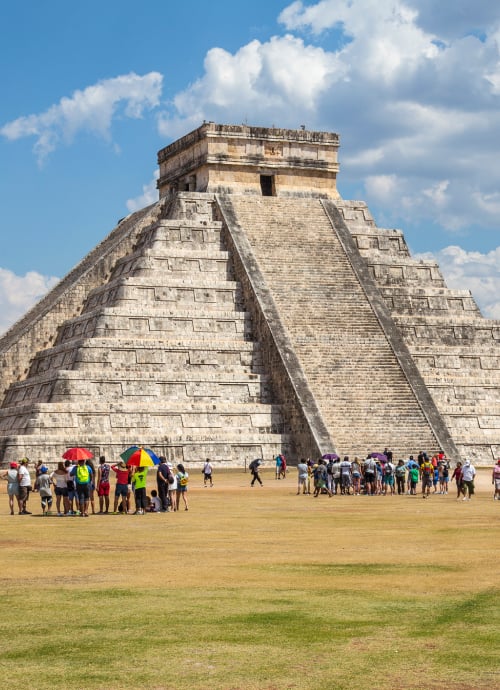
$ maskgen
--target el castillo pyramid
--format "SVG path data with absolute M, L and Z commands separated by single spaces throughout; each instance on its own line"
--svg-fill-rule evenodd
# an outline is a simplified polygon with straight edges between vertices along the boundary
M 326 132 L 220 125 L 208 122 L 159 152 L 159 202 L 127 217 L 0 340 L 1 371 L 0 458 L 4 462 L 24 456 L 54 463 L 69 446 L 85 446 L 112 459 L 133 443 L 147 445 L 174 461 L 201 463 L 207 456 L 214 462 L 242 465 L 257 456 L 268 460 L 281 451 L 292 460 L 334 452 L 353 456 L 390 446 L 396 458 L 443 449 L 451 459 L 470 457 L 478 464 L 491 464 L 500 453 L 500 322 L 484 319 L 469 291 L 447 289 L 437 263 L 412 259 L 400 230 L 378 228 L 364 202 L 342 200 L 336 188 L 338 135 Z

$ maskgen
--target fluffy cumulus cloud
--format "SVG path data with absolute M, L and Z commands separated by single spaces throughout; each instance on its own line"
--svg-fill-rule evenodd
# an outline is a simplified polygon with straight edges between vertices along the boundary
M 119 112 L 126 118 L 141 118 L 145 110 L 153 108 L 159 105 L 162 88 L 162 75 L 156 71 L 142 76 L 132 73 L 101 81 L 82 90 L 77 90 L 69 97 L 64 97 L 57 103 L 44 112 L 21 117 L 5 124 L 0 130 L 0 134 L 10 140 L 15 140 L 25 137 L 32 137 L 36 139 L 34 150 L 40 163 L 61 143 L 70 143 L 79 131 L 89 131 L 106 139 L 110 138 L 112 119 Z
M 204 120 L 296 127 L 304 123 L 309 128 L 339 131 L 342 144 L 340 186 L 363 185 L 367 200 L 374 208 L 391 201 L 394 223 L 419 223 L 428 219 L 451 231 L 474 225 L 498 228 L 500 172 L 493 143 L 500 140 L 500 5 L 487 0 L 436 3 L 429 0 L 324 0 L 315 3 L 293 2 L 282 11 L 278 19 L 285 33 L 266 42 L 252 41 L 233 54 L 216 47 L 206 54 L 204 75 L 174 99 L 169 110 L 158 116 L 161 135 L 177 137 Z
M 428 253 L 417 255 L 417 258 L 428 259 L 436 259 L 445 278 L 447 285 L 452 288 L 465 289 L 470 289 L 479 306 L 486 317 L 500 320 L 500 246 L 485 254 L 473 251 L 466 251 L 458 246 L 449 246 L 434 254 Z
M 131 212 L 134 212 L 154 203 L 158 200 L 158 192 L 156 184 L 159 177 L 159 169 L 156 169 L 150 182 L 144 185 L 142 189 L 142 194 L 134 198 L 127 200 L 126 205 L 127 209 Z
M 59 278 L 45 276 L 33 271 L 28 272 L 23 276 L 19 276 L 7 269 L 0 268 L 0 334 L 6 330 L 31 307 L 49 290 L 58 282 Z

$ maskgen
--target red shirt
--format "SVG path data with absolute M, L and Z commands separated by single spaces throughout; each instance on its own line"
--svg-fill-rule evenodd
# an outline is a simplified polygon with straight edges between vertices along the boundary
M 115 465 L 110 468 L 116 473 L 117 484 L 128 484 L 128 482 L 129 474 L 128 469 L 122 469 L 116 465 Z

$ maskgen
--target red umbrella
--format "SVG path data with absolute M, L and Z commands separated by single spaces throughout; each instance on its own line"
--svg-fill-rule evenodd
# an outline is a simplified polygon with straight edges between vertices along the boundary
M 69 449 L 62 455 L 62 459 L 63 458 L 71 461 L 94 458 L 92 452 L 85 448 L 74 447 Z

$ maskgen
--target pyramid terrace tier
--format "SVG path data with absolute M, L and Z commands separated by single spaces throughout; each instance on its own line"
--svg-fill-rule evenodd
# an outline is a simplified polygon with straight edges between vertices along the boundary
M 140 304 L 148 304 L 153 303 L 175 308 L 188 307 L 206 310 L 211 309 L 242 310 L 241 289 L 238 282 L 198 273 L 194 279 L 193 275 L 173 277 L 165 273 L 156 272 L 153 280 L 149 277 L 136 276 L 127 278 L 123 277 L 112 280 L 103 286 L 91 292 L 85 304 L 84 311 L 89 311 L 101 306 L 116 306 L 136 302 Z
M 201 371 L 130 371 L 122 370 L 118 378 L 115 370 L 96 368 L 76 371 L 60 370 L 55 374 L 51 372 L 35 376 L 11 386 L 4 401 L 4 409 L 21 403 L 48 402 L 62 402 L 66 400 L 83 400 L 87 398 L 94 400 L 121 401 L 141 399 L 146 400 L 155 400 L 160 403 L 169 402 L 235 402 L 242 403 L 271 402 L 272 397 L 268 377 L 257 373 L 243 372 L 234 373 L 219 371 L 216 377 Z
M 102 307 L 67 320 L 59 333 L 56 343 L 59 344 L 83 337 L 91 338 L 95 337 L 126 338 L 136 336 L 143 338 L 168 338 L 185 336 L 191 339 L 196 338 L 251 339 L 251 324 L 249 316 L 243 312 L 216 310 L 208 312 L 190 309 L 169 309 L 162 304 L 133 302 L 126 306 L 122 304 L 115 307 Z
M 61 433 L 75 437 L 96 433 L 110 434 L 115 430 L 128 429 L 139 435 L 164 437 L 171 434 L 180 438 L 184 435 L 190 436 L 193 432 L 217 433 L 283 433 L 280 406 L 255 403 L 218 403 L 164 401 L 160 406 L 157 401 L 137 399 L 112 402 L 88 399 L 76 401 L 56 403 L 38 403 L 0 409 L 0 433 L 5 434 Z
M 262 357 L 259 343 L 209 338 L 205 340 L 184 338 L 180 339 L 162 339 L 155 341 L 138 336 L 137 338 L 121 338 L 114 341 L 104 338 L 81 339 L 50 348 L 37 354 L 30 369 L 29 376 L 62 369 L 77 370 L 93 370 L 97 368 L 114 371 L 116 376 L 123 376 L 124 372 L 138 371 L 144 373 L 156 371 L 160 368 L 169 371 L 180 371 L 197 370 L 202 371 L 247 372 L 262 373 Z

